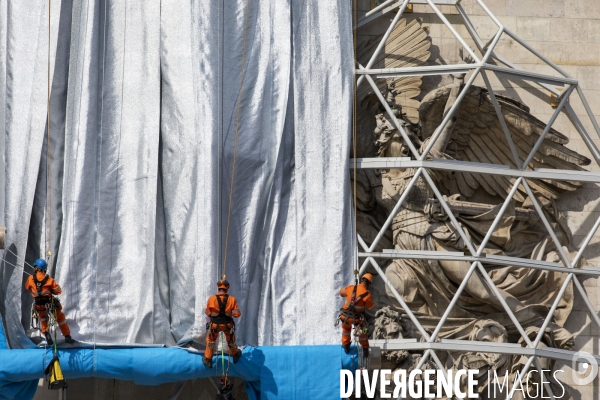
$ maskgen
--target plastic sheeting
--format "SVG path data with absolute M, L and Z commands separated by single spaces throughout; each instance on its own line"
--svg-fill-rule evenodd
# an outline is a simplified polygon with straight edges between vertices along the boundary
M 64 289 L 61 301 L 75 339 L 98 344 L 172 344 L 194 340 L 203 342 L 205 302 L 221 272 L 237 120 L 239 139 L 227 255 L 227 276 L 244 313 L 238 325 L 238 342 L 253 345 L 327 344 L 338 340 L 334 326 L 337 289 L 351 280 L 352 241 L 347 159 L 351 132 L 352 59 L 351 1 L 190 1 L 176 0 L 149 1 L 65 0 L 52 2 L 51 51 L 52 90 L 51 101 L 51 239 L 57 280 Z M 30 297 L 23 293 L 23 256 L 30 262 L 42 254 L 46 237 L 46 117 L 47 0 L 7 0 L 0 5 L 0 119 L 4 177 L 2 217 L 8 231 L 8 246 L 1 269 L 0 306 L 10 348 L 32 347 L 23 330 L 29 326 Z
M 298 346 L 248 347 L 243 350 L 243 356 L 237 364 L 231 363 L 230 375 L 244 378 L 250 400 L 284 399 L 288 400 L 323 399 L 338 399 L 340 392 L 340 369 L 357 369 L 356 354 L 347 356 L 339 345 L 323 346 Z M 130 380 L 142 385 L 152 385 L 221 375 L 219 370 L 214 368 L 210 370 L 203 365 L 200 356 L 178 348 L 134 348 L 114 349 L 75 349 L 59 350 L 61 367 L 67 380 L 94 376 L 102 378 Z M 0 400 L 32 399 L 45 367 L 54 355 L 50 349 L 2 350 L 3 334 L 0 328 Z M 218 369 L 221 364 L 219 357 L 214 357 L 214 364 Z
M 29 399 L 33 398 L 37 388 L 37 380 L 33 380 L 20 373 L 28 367 L 24 364 L 18 365 L 13 365 L 8 361 L 14 358 L 15 353 L 9 353 L 6 339 L 2 325 L 2 318 L 0 315 L 0 369 L 3 369 L 0 373 L 0 400 Z M 1 368 L 6 365 L 5 369 Z
M 268 400 L 273 399 L 299 400 L 312 399 L 337 399 L 340 394 L 340 371 L 343 367 L 343 362 L 351 364 L 350 356 L 343 354 L 340 346 L 325 345 L 308 347 L 303 346 L 251 347 L 244 349 L 243 358 L 236 364 L 231 364 L 230 375 L 244 378 L 250 399 Z M 176 348 L 131 348 L 129 349 L 96 349 L 60 350 L 59 355 L 62 370 L 67 380 L 93 376 L 112 379 L 129 380 L 142 385 L 158 385 L 164 383 L 203 378 L 221 374 L 214 369 L 209 370 L 201 363 L 201 356 Z M 52 359 L 52 351 L 40 349 L 26 349 L 22 350 L 0 350 L 0 360 L 7 360 L 0 365 L 0 400 L 17 399 L 24 400 L 33 396 L 39 378 L 43 377 L 44 358 L 48 361 Z M 6 384 L 15 380 L 25 387 L 35 382 L 33 393 L 21 397 L 11 396 L 4 388 L 17 387 L 19 383 Z M 16 370 L 21 374 L 17 377 L 11 372 Z

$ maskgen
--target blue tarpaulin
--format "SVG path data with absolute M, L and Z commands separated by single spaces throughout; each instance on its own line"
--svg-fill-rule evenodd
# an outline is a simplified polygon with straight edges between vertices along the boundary
M 6 338 L 4 333 L 1 314 L 0 317 L 0 400 L 9 399 L 32 399 L 37 388 L 37 379 L 33 380 L 29 379 L 23 379 L 21 372 L 25 372 L 26 368 L 24 364 L 10 363 L 11 358 L 16 358 L 14 353 L 6 349 L 8 348 Z
M 230 375 L 244 378 L 250 399 L 254 400 L 285 399 L 340 399 L 340 369 L 349 369 L 356 366 L 356 356 L 346 355 L 338 344 L 317 346 L 273 346 L 244 348 L 242 357 L 237 364 L 231 363 Z M 215 357 L 212 370 L 207 368 L 201 362 L 202 356 L 179 348 L 74 348 L 58 350 L 62 370 L 67 379 L 94 377 L 134 381 L 141 385 L 155 385 L 220 375 L 221 361 Z M 40 348 L 17 350 L 8 350 L 3 331 L 0 323 L 0 400 L 30 399 L 34 396 L 38 381 L 52 357 L 52 350 Z

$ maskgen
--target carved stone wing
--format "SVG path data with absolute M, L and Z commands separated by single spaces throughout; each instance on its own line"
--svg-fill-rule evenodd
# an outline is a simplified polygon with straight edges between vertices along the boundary
M 487 90 L 479 87 L 472 86 L 461 103 L 459 115 L 446 153 L 455 159 L 473 162 L 509 165 L 516 168 L 513 156 Z M 497 99 L 514 142 L 521 162 L 525 161 L 545 127 L 545 123 L 534 117 L 527 106 L 512 99 L 496 95 Z M 569 141 L 567 137 L 551 128 L 527 169 L 531 170 L 535 168 L 578 170 L 583 170 L 582 166 L 590 165 L 591 160 L 565 146 Z M 459 193 L 468 198 L 473 196 L 482 187 L 490 196 L 498 195 L 505 198 L 517 178 L 494 175 L 485 175 L 466 172 L 455 172 L 456 179 L 444 181 L 447 190 L 451 193 Z M 442 121 L 444 109 L 450 92 L 450 86 L 445 86 L 432 91 L 422 100 L 419 112 L 423 138 L 430 137 Z M 579 182 L 546 180 L 528 180 L 533 191 L 549 200 L 557 198 L 561 191 L 574 191 L 580 186 Z M 521 203 L 527 198 L 527 194 L 519 189 L 516 193 L 514 199 Z
M 429 49 L 431 44 L 425 31 L 418 20 L 413 20 L 408 23 L 405 19 L 401 19 L 390 35 L 376 61 L 373 65 L 372 69 L 411 67 L 426 65 L 430 55 Z M 420 94 L 421 77 L 404 77 L 400 78 L 391 78 L 386 80 L 380 79 L 375 80 L 383 94 L 386 84 L 395 82 L 395 88 L 399 93 L 396 97 L 396 102 L 402 106 L 407 118 L 414 123 L 418 122 L 418 113 L 419 101 L 414 99 Z M 365 67 L 383 37 L 379 36 L 360 44 L 357 49 L 357 57 L 360 63 Z M 367 82 L 363 82 L 357 94 L 357 99 L 359 103 L 373 93 L 371 86 Z

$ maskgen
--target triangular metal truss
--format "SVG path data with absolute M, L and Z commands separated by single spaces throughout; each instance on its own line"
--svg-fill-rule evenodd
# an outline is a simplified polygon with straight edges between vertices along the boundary
M 600 173 L 583 171 L 538 169 L 526 170 L 561 111 L 567 113 L 595 161 L 600 165 L 600 152 L 568 101 L 575 91 L 580 98 L 599 138 L 600 128 L 577 80 L 514 34 L 497 19 L 481 0 L 475 0 L 498 28 L 492 40 L 484 44 L 458 0 L 387 0 L 357 20 L 357 28 L 389 12 L 397 13 L 366 66 L 356 63 L 357 88 L 366 81 L 371 87 L 412 153 L 414 160 L 407 158 L 365 158 L 356 160 L 356 168 L 416 168 L 416 172 L 373 242 L 369 245 L 358 235 L 359 257 L 365 259 L 360 269 L 362 275 L 370 263 L 378 273 L 425 341 L 417 343 L 416 339 L 372 340 L 372 344 L 387 350 L 425 350 L 418 369 L 432 356 L 439 369 L 445 370 L 434 351 L 466 351 L 524 355 L 530 357 L 520 375 L 526 375 L 532 363 L 542 370 L 538 357 L 543 357 L 571 361 L 577 352 L 548 348 L 538 348 L 546 327 L 550 324 L 552 317 L 570 282 L 574 283 L 596 324 L 600 327 L 600 319 L 577 276 L 600 276 L 600 268 L 587 267 L 575 268 L 600 225 L 600 218 L 596 221 L 573 260 L 568 257 L 528 183 L 527 179 L 550 179 L 558 181 L 600 182 Z M 425 158 L 478 75 L 482 76 L 505 135 L 517 169 L 502 165 L 442 160 L 429 161 Z M 395 77 L 465 73 L 473 71 L 456 101 L 422 153 L 416 149 L 375 83 L 375 79 Z M 384 69 L 371 69 L 390 35 L 409 4 L 428 4 L 472 58 L 473 64 L 446 65 Z M 434 332 L 428 333 L 384 274 L 377 259 L 416 259 L 461 260 L 472 264 Z M 465 243 L 470 254 L 455 252 L 384 250 L 380 252 L 374 251 L 419 177 L 424 177 Z M 467 171 L 483 174 L 502 175 L 517 178 L 500 211 L 478 249 L 474 245 L 460 226 L 447 203 L 428 173 L 428 169 Z M 479 270 L 523 338 L 526 347 L 512 343 L 494 343 L 437 339 L 439 333 L 474 270 Z M 482 263 L 499 265 L 512 265 L 564 273 L 568 274 L 537 336 L 532 342 L 483 267 Z M 501 76 L 535 83 L 556 96 L 559 103 L 532 150 L 524 160 L 520 158 L 487 75 L 488 72 Z M 519 186 L 524 188 L 552 239 L 559 254 L 561 263 L 482 254 L 486 245 Z M 495 47 L 503 35 L 508 36 L 555 70 L 560 77 L 526 71 L 495 53 Z M 454 5 L 481 55 L 479 58 L 447 20 L 437 5 Z M 489 64 L 491 58 L 505 66 Z M 600 363 L 600 355 L 594 354 L 595 359 Z M 562 91 L 557 90 L 556 86 L 564 87 Z

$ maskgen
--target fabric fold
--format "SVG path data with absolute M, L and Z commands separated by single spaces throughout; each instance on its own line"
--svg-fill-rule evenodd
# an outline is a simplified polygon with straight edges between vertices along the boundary
M 223 2 L 186 2 L 179 0 L 148 2 L 91 0 L 53 5 L 52 34 L 51 189 L 53 273 L 65 292 L 60 298 L 75 339 L 112 345 L 204 343 L 206 298 L 216 291 L 215 283 L 224 271 L 243 312 L 237 326 L 238 343 L 254 345 L 304 345 L 336 343 L 338 334 L 334 328 L 337 289 L 351 280 L 353 248 L 348 160 L 350 149 L 353 66 L 351 4 L 345 1 L 265 2 L 238 0 Z M 5 8 L 0 8 L 0 21 L 8 21 L 0 30 L 0 71 L 5 71 L 0 94 L 6 176 L 3 211 L 12 253 L 4 252 L 0 309 L 11 348 L 31 347 L 26 331 L 31 301 L 22 291 L 24 257 L 31 264 L 45 250 L 46 200 L 45 84 L 47 40 L 43 1 L 26 7 L 14 0 Z

